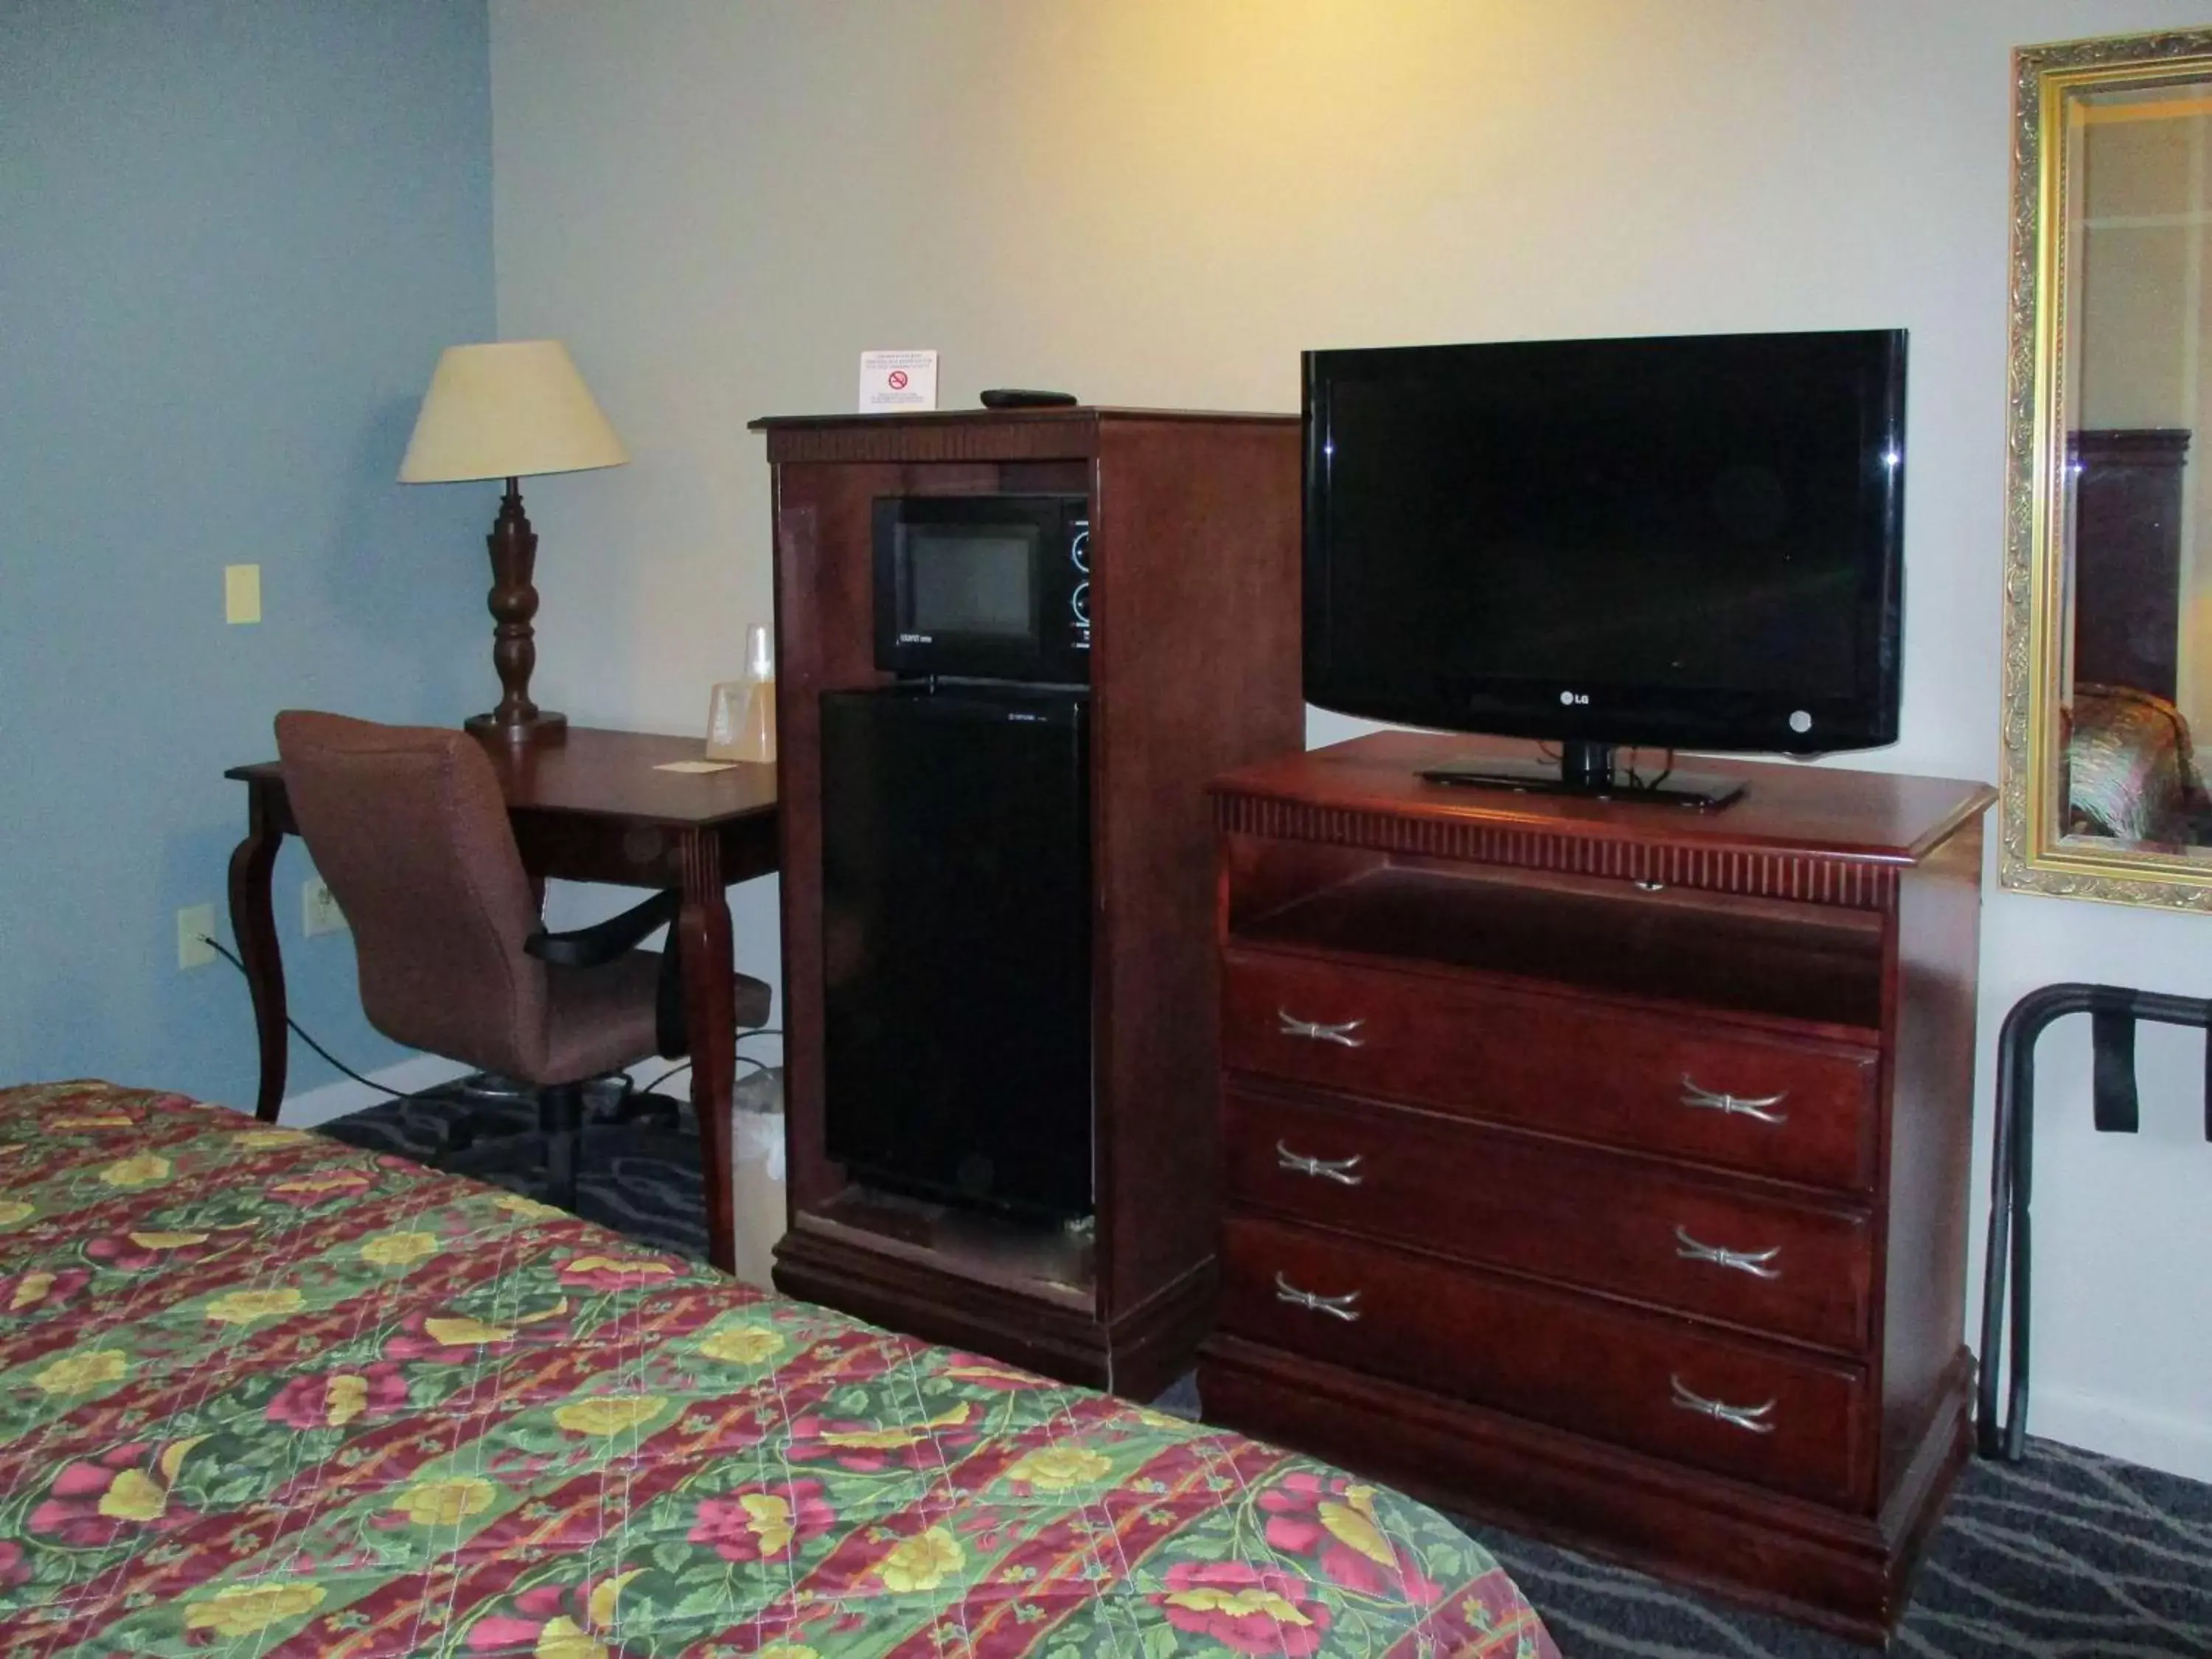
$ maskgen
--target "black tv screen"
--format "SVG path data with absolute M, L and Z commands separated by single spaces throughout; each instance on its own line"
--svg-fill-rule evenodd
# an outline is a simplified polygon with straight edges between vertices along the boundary
M 1804 753 L 1893 743 L 1898 716 L 1905 336 L 1901 330 L 1533 342 L 1315 351 L 1305 354 L 1305 690 L 1310 702 L 1356 715 L 1413 725 L 1576 742 Z

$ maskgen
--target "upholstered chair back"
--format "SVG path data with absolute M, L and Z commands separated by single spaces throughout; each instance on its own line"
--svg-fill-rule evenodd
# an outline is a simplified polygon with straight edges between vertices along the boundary
M 287 793 L 301 834 L 354 934 L 362 1001 L 371 1024 L 394 1042 L 537 1083 L 548 1080 L 548 969 L 523 949 L 539 919 L 492 763 L 476 739 L 458 730 L 388 726 L 329 714 L 291 710 L 277 716 L 275 727 Z

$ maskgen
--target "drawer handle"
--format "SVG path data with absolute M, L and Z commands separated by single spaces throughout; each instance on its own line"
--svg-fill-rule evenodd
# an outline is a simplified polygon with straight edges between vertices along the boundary
M 1636 878 L 1632 880 L 1632 885 L 1640 891 L 1650 893 L 1655 893 L 1665 890 L 1667 886 L 1666 882 L 1651 879 Z
M 1768 1097 L 1753 1098 L 1737 1097 L 1729 1093 L 1707 1090 L 1685 1073 L 1681 1079 L 1684 1091 L 1680 1103 L 1692 1108 L 1720 1111 L 1725 1115 L 1741 1115 L 1767 1124 L 1779 1125 L 1787 1122 L 1787 1115 L 1770 1109 L 1787 1098 L 1787 1090 Z
M 1758 1407 L 1734 1406 L 1704 1397 L 1686 1389 L 1677 1376 L 1670 1376 L 1674 1406 L 1753 1433 L 1769 1434 L 1774 1431 L 1775 1423 L 1765 1419 L 1777 1403 L 1773 1398 Z
M 1355 1019 L 1337 1024 L 1320 1024 L 1299 1019 L 1285 1009 L 1278 1008 L 1280 1034 L 1336 1043 L 1354 1049 L 1364 1046 L 1364 1040 L 1350 1035 L 1364 1025 L 1364 1019 Z
M 1357 1322 L 1361 1316 L 1355 1307 L 1361 1293 L 1357 1291 L 1331 1298 L 1293 1286 L 1279 1271 L 1274 1279 L 1278 1300 L 1333 1316 L 1348 1322 Z
M 1739 1251 L 1704 1243 L 1678 1224 L 1674 1232 L 1678 1243 L 1678 1257 L 1706 1262 L 1743 1272 L 1763 1279 L 1779 1279 L 1782 1270 L 1771 1265 L 1781 1252 L 1779 1246 L 1756 1252 Z
M 1279 1139 L 1277 1147 L 1279 1168 L 1304 1175 L 1334 1181 L 1349 1187 L 1361 1185 L 1364 1177 L 1354 1172 L 1364 1161 L 1362 1154 L 1338 1160 L 1325 1160 L 1296 1152 Z

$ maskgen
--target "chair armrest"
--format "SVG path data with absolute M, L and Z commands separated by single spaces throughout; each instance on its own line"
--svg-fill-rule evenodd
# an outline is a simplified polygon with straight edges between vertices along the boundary
M 630 909 L 587 927 L 556 933 L 547 933 L 542 926 L 524 940 L 526 954 L 555 965 L 586 968 L 604 965 L 637 946 L 651 932 L 674 921 L 680 905 L 680 894 L 673 890 L 658 892 Z

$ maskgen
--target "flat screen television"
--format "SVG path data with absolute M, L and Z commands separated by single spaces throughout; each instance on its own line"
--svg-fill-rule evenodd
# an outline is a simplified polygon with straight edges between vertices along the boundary
M 1900 330 L 1522 342 L 1313 351 L 1304 354 L 1304 689 L 1313 704 L 1386 722 L 1557 741 L 1561 764 L 1442 769 L 1449 781 L 1624 793 L 1668 762 L 1616 770 L 1616 747 L 1814 753 L 1893 743 L 1899 715 L 1905 335 Z M 1710 781 L 1672 775 L 1682 797 L 1716 805 Z

